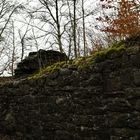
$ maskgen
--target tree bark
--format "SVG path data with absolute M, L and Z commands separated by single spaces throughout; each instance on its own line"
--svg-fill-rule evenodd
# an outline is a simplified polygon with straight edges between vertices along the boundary
M 74 16 L 73 23 L 74 21 L 73 25 L 74 24 L 73 30 L 73 34 L 74 46 L 74 50 L 75 58 L 77 58 L 77 46 L 76 42 L 77 44 L 76 39 L 77 41 L 76 34 L 76 25 L 77 27 L 76 20 L 76 0 L 74 0 Z

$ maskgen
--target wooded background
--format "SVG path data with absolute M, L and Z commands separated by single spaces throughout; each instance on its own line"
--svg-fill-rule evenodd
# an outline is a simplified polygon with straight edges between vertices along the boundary
M 51 50 L 49 49 L 57 50 L 61 52 L 65 52 L 70 59 L 76 58 L 80 56 L 87 56 L 106 47 L 110 47 L 112 43 L 122 40 L 139 32 L 139 7 L 140 2 L 137 0 L 27 0 L 20 1 L 22 0 L 1 0 L 0 3 L 0 75 L 14 75 L 14 70 L 18 62 L 24 59 L 30 51 L 37 51 L 40 49 Z

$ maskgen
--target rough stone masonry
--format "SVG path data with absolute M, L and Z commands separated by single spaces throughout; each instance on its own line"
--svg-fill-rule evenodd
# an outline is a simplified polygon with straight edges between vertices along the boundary
M 54 74 L 37 80 L 27 80 L 5 84 L 0 87 L 0 134 L 9 136 L 14 140 L 140 140 L 140 47 L 129 47 L 123 54 L 109 58 L 101 62 L 93 64 L 91 70 L 82 72 L 75 70 L 69 69 L 66 71 L 60 70 L 58 74 Z
M 40 69 L 51 65 L 57 62 L 66 61 L 68 59 L 65 53 L 61 53 L 57 51 L 51 50 L 47 50 L 47 51 L 40 49 L 39 51 L 35 52 L 30 52 L 28 57 L 27 57 L 24 59 L 19 63 L 18 64 L 16 69 L 15 70 L 15 76 L 17 77 L 26 76 L 30 74 L 32 74 Z

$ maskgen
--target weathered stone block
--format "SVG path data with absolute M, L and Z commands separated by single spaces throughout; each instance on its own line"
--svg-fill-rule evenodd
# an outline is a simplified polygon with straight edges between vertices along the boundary
M 33 52 L 29 53 L 29 56 L 27 57 L 18 64 L 16 69 L 15 70 L 15 76 L 23 76 L 28 74 L 32 74 L 33 73 L 41 68 L 43 68 L 53 64 L 57 62 L 64 61 L 66 61 L 68 59 L 66 55 L 66 54 L 58 52 L 58 51 L 49 50 L 47 51 L 41 49 L 37 52 Z
M 122 86 L 121 79 L 120 77 L 113 77 L 115 78 L 108 79 L 106 80 L 104 86 L 105 86 L 104 89 L 106 91 L 115 91 L 120 90 L 118 91 L 122 90 Z
M 134 82 L 137 86 L 140 85 L 140 69 L 136 70 L 134 72 Z

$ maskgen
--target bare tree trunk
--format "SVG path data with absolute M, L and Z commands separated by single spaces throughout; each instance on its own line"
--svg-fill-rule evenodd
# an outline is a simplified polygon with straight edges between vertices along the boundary
M 78 58 L 80 55 L 80 50 L 81 46 L 80 48 L 81 39 L 80 29 L 80 27 L 77 31 L 77 54 Z
M 69 42 L 68 53 L 68 57 L 70 60 L 71 53 L 71 49 L 72 43 L 71 34 L 69 34 Z
M 72 34 L 74 25 L 73 24 L 72 16 L 69 2 L 68 0 L 67 1 L 68 8 L 69 16 L 71 27 L 69 30 L 69 35 L 68 33 L 69 39 L 69 45 L 68 58 L 70 58 L 72 51 L 72 45 L 73 41 Z M 72 29 L 72 30 L 71 31 L 71 29 Z
M 62 44 L 61 39 L 61 33 L 60 28 L 59 15 L 58 2 L 58 0 L 55 1 L 56 7 L 56 21 L 57 27 L 58 37 L 57 41 L 58 39 L 58 43 L 60 52 L 63 52 Z
M 74 21 L 73 26 L 74 24 L 73 30 L 73 34 L 74 46 L 74 50 L 75 58 L 77 58 L 77 46 L 76 42 L 77 44 L 76 39 L 77 41 L 76 34 L 76 25 L 77 27 L 76 20 L 76 0 L 74 0 L 74 16 L 73 23 Z
M 25 48 L 24 40 L 24 36 L 22 36 L 20 30 L 18 32 L 19 34 L 21 46 L 21 62 L 23 60 L 24 54 L 24 46 Z
M 82 13 L 83 27 L 83 37 L 84 51 L 84 56 L 88 55 L 87 54 L 86 40 L 86 36 L 85 27 L 85 15 L 84 4 L 84 0 L 82 0 Z
M 50 16 L 55 24 L 53 25 L 53 23 L 50 23 L 51 25 L 52 26 L 56 29 L 56 35 L 58 36 L 54 37 L 57 39 L 57 43 L 59 47 L 60 52 L 63 52 L 63 50 L 61 38 L 62 38 L 60 26 L 59 14 L 59 10 L 58 1 L 60 0 L 55 0 L 51 2 L 54 2 L 55 6 L 55 12 L 56 10 L 55 14 L 53 13 L 50 7 L 51 6 L 53 6 L 48 2 L 50 1 L 43 0 L 39 0 L 41 4 L 45 6 Z
M 23 60 L 25 51 L 25 38 L 27 34 L 27 33 L 29 30 L 28 29 L 31 19 L 30 20 L 27 26 L 24 34 L 23 35 L 22 37 L 21 30 L 18 31 L 20 39 L 21 47 L 21 62 Z
M 32 28 L 33 37 L 35 41 L 37 52 L 39 49 L 39 47 L 38 42 L 35 35 L 34 28 Z M 38 59 L 37 57 L 38 61 L 39 69 L 41 70 L 43 67 L 42 63 L 41 65 L 40 55 L 38 55 Z
M 15 30 L 14 21 L 12 21 L 12 26 L 13 32 L 12 30 L 13 36 L 13 44 L 12 42 L 13 46 L 12 57 L 11 68 L 12 77 L 14 74 L 14 69 L 15 55 Z

